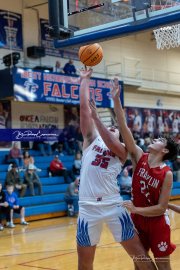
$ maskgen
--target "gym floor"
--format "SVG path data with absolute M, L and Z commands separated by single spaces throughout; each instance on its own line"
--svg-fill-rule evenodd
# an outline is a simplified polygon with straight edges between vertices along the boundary
M 29 226 L 25 227 L 25 226 L 18 225 L 13 229 L 4 229 L 4 231 L 0 232 L 0 269 L 24 270 L 28 269 L 65 270 L 73 270 L 77 269 L 76 237 L 77 218 L 61 217 L 63 218 L 57 218 L 31 222 Z M 106 226 L 104 226 L 100 243 L 97 248 L 94 265 L 95 270 L 107 270 L 111 269 L 116 270 L 133 270 L 133 263 L 121 246 L 120 244 L 114 242 L 114 239 Z M 177 245 L 175 252 L 171 256 L 171 265 L 173 270 L 179 270 L 180 260 L 180 215 L 174 212 L 170 211 L 171 227 L 172 231 L 171 238 L 173 243 Z M 176 204 L 180 204 L 180 200 L 178 200 L 171 202 Z

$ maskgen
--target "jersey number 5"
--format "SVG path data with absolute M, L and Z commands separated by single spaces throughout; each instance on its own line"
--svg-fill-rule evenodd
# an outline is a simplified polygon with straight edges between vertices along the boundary
M 108 161 L 110 161 L 110 158 L 106 158 L 101 155 L 97 154 L 96 157 L 95 161 L 92 162 L 92 165 L 95 166 L 99 166 L 99 164 L 101 168 L 103 168 L 107 169 L 108 165 Z

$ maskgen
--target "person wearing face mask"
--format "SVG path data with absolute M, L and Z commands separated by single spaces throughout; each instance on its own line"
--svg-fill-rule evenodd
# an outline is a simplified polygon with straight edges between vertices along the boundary
M 72 73 L 76 74 L 76 69 L 74 65 L 73 64 L 73 60 L 71 59 L 69 59 L 69 63 L 65 63 L 67 64 L 63 67 L 65 68 L 63 69 L 66 74 L 72 74 Z
M 60 61 L 56 61 L 55 72 L 60 73 L 64 73 L 63 68 L 62 70 Z

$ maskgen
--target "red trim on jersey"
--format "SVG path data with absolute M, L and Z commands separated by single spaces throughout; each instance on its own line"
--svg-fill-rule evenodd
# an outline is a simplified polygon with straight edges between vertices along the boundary
M 159 197 L 160 195 L 161 187 L 167 172 L 172 170 L 169 166 L 165 165 L 164 167 L 160 166 L 154 168 L 150 168 L 148 162 L 148 158 L 149 154 L 145 153 L 144 153 L 140 159 L 138 163 L 134 172 L 132 184 L 132 192 L 133 204 L 137 207 L 146 207 L 156 205 L 158 204 Z

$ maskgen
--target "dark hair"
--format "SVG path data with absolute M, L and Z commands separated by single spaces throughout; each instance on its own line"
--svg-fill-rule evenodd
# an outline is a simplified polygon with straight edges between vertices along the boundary
M 165 139 L 167 144 L 165 148 L 169 150 L 169 152 L 163 156 L 163 161 L 166 160 L 172 160 L 176 158 L 178 154 L 179 148 L 179 144 L 175 141 L 173 136 L 167 133 L 165 134 L 163 134 L 159 136 L 159 138 Z
M 26 149 L 23 153 L 23 159 L 25 159 L 25 154 L 27 151 L 29 155 L 28 158 L 30 158 L 31 157 L 28 151 Z

